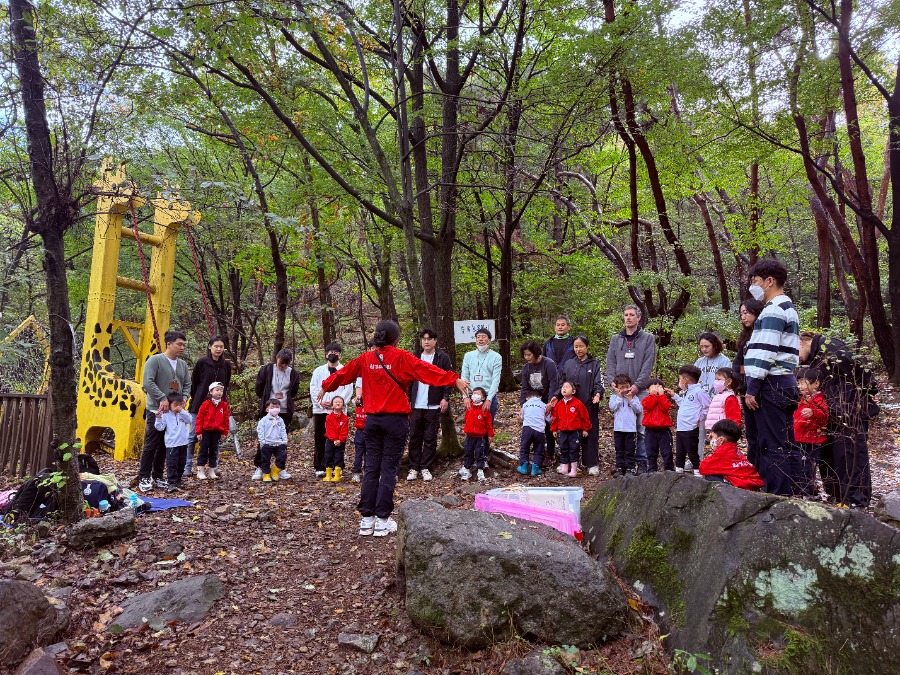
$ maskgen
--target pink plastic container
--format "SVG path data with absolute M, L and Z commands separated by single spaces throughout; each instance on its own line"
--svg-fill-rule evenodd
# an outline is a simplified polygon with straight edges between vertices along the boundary
M 574 513 L 543 508 L 508 500 L 494 498 L 487 494 L 476 494 L 475 499 L 475 508 L 490 513 L 502 513 L 510 516 L 544 524 L 574 537 L 580 541 L 584 538 L 578 517 Z

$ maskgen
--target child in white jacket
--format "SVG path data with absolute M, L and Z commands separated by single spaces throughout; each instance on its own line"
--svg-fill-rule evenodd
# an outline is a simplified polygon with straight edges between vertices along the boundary
M 187 450 L 192 423 L 192 416 L 184 408 L 184 396 L 176 392 L 172 392 L 167 395 L 169 410 L 165 412 L 158 409 L 155 414 L 154 426 L 159 431 L 164 431 L 164 443 L 166 450 L 166 456 L 168 491 L 172 492 L 181 489 L 182 481 L 187 455 Z
M 683 473 L 685 469 L 685 458 L 689 457 L 693 467 L 694 474 L 699 476 L 700 459 L 698 450 L 701 421 L 705 420 L 711 400 L 705 388 L 699 383 L 701 372 L 697 366 L 685 365 L 679 369 L 679 388 L 683 393 L 679 395 L 669 389 L 665 390 L 679 407 L 676 422 L 676 449 L 675 466 L 676 473 Z

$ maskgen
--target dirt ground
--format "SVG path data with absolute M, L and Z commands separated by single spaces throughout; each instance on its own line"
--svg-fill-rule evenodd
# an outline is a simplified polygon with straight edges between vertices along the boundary
M 43 546 L 31 534 L 5 545 L 0 575 L 30 579 L 69 605 L 73 618 L 63 638 L 68 648 L 57 657 L 74 673 L 263 673 L 499 673 L 505 662 L 534 650 L 536 646 L 515 640 L 476 653 L 444 645 L 413 627 L 404 611 L 395 572 L 395 536 L 378 539 L 357 536 L 359 485 L 345 480 L 337 485 L 315 480 L 311 464 L 312 438 L 306 432 L 292 434 L 287 466 L 295 478 L 275 484 L 251 481 L 253 446 L 244 447 L 244 460 L 237 459 L 226 441 L 221 480 L 190 482 L 180 497 L 195 502 L 193 507 L 140 515 L 135 537 L 95 552 L 62 551 L 60 562 L 36 563 L 30 552 Z M 228 594 L 196 625 L 173 624 L 158 633 L 146 628 L 115 635 L 104 630 L 127 598 L 188 576 L 215 573 L 224 583 Z M 601 649 L 561 654 L 571 673 L 668 673 L 668 658 L 660 647 L 659 632 L 645 605 L 635 600 L 627 633 Z M 435 466 L 433 483 L 399 481 L 396 501 L 454 494 L 460 509 L 470 508 L 477 492 L 526 480 L 510 469 L 494 470 L 487 484 L 463 483 L 455 474 L 458 464 Z M 900 408 L 894 391 L 884 387 L 885 413 L 873 425 L 870 443 L 876 494 L 898 487 Z M 602 420 L 602 475 L 568 479 L 551 472 L 528 482 L 537 485 L 576 484 L 585 488 L 585 501 L 607 476 L 612 455 L 610 419 Z M 516 452 L 520 423 L 516 415 L 516 395 L 502 395 L 496 446 Z M 368 655 L 337 645 L 339 632 L 379 634 L 376 653 Z M 136 471 L 136 462 L 117 463 L 100 456 L 101 468 L 127 481 Z M 61 527 L 50 532 L 50 538 L 59 539 Z

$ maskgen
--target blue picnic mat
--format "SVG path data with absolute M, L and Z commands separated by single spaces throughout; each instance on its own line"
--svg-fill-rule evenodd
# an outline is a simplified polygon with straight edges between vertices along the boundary
M 143 496 L 139 498 L 151 506 L 148 512 L 153 512 L 182 507 L 189 507 L 194 506 L 194 502 L 178 499 L 151 498 Z

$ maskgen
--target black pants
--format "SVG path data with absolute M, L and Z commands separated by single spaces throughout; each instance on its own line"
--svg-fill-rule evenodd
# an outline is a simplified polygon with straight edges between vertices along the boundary
M 324 463 L 326 468 L 334 468 L 339 467 L 343 469 L 345 466 L 345 442 L 338 444 L 329 439 L 326 439 L 324 454 Z
M 747 458 L 754 467 L 759 472 L 761 468 L 761 457 L 757 441 L 757 429 L 755 420 L 752 416 L 753 411 L 746 406 L 743 396 L 741 396 L 741 401 L 745 431 L 745 435 L 747 440 Z
M 672 450 L 672 441 L 671 428 L 667 427 L 645 427 L 645 447 L 647 454 L 648 472 L 656 472 L 658 469 L 658 459 L 661 455 L 663 464 L 663 470 L 674 470 L 674 466 Z
M 186 464 L 188 445 L 181 446 L 171 447 L 166 448 L 167 482 L 171 485 L 180 485 Z
M 816 496 L 816 470 L 819 460 L 822 444 L 814 443 L 797 443 L 797 452 L 792 455 L 800 465 L 791 470 L 796 482 L 793 493 L 797 496 L 810 497 Z
M 166 451 L 164 443 L 164 431 L 158 431 L 155 427 L 155 413 L 148 410 L 146 414 L 146 421 L 144 445 L 140 461 L 139 479 L 163 479 L 165 473 Z
M 466 435 L 466 439 L 464 445 L 464 467 L 470 470 L 474 468 L 483 470 L 486 466 L 487 446 L 487 436 L 472 436 Z
M 287 444 L 280 444 L 278 445 L 264 445 L 260 446 L 261 462 L 260 467 L 264 474 L 270 474 L 272 461 L 274 457 L 275 466 L 282 470 L 286 468 Z
M 854 505 L 869 506 L 872 491 L 870 465 L 867 445 L 868 423 L 864 422 L 853 427 L 845 426 L 833 432 L 829 429 L 827 442 L 822 446 L 819 468 L 829 500 Z
M 559 451 L 559 460 L 561 464 L 577 463 L 581 449 L 581 442 L 582 438 L 581 431 L 560 431 L 558 435 L 557 443 Z
M 409 455 L 410 469 L 418 471 L 425 469 L 430 470 L 437 453 L 437 437 L 441 413 L 440 409 L 413 409 L 410 418 Z
M 763 380 L 756 398 L 760 408 L 749 412 L 747 419 L 748 439 L 752 436 L 755 440 L 760 459 L 759 472 L 765 483 L 766 492 L 773 494 L 791 496 L 795 480 L 792 472 L 798 464 L 793 454 L 799 452 L 794 442 L 792 416 L 800 397 L 796 381 L 793 375 L 787 376 L 769 376 Z
M 353 467 L 353 473 L 361 473 L 363 469 L 363 465 L 365 460 L 366 452 L 365 429 L 356 429 L 354 439 L 355 453 Z
M 595 405 L 589 401 L 586 405 L 588 411 L 591 424 L 591 428 L 588 432 L 587 438 L 579 434 L 580 450 L 582 465 L 588 468 L 599 465 L 599 406 Z M 577 461 L 577 457 L 570 461 Z
M 637 439 L 636 440 L 637 432 L 632 432 L 614 431 L 614 436 L 615 458 L 616 469 L 622 472 L 626 472 L 642 464 L 638 459 L 636 447 Z
M 544 431 L 539 431 L 527 426 L 523 427 L 520 444 L 519 463 L 523 465 L 532 461 L 537 467 L 541 467 L 543 461 L 545 444 L 546 440 Z M 533 459 L 530 458 L 533 450 Z
M 222 434 L 220 431 L 207 430 L 202 432 L 202 436 L 200 442 L 200 447 L 197 459 L 197 467 L 203 467 L 208 464 L 210 468 L 215 468 L 218 466 L 219 444 Z
M 288 413 L 282 413 L 278 416 L 284 421 L 286 431 L 289 433 L 293 415 Z M 254 466 L 262 469 L 262 451 L 261 447 L 258 447 L 254 459 Z
M 366 464 L 358 510 L 363 517 L 375 516 L 386 518 L 392 513 L 394 506 L 394 492 L 396 485 L 398 471 L 409 429 L 409 417 L 404 414 L 380 414 L 368 414 L 365 425 Z
M 556 440 L 550 427 L 550 423 L 548 421 L 545 425 L 545 440 L 546 444 L 545 448 L 543 464 L 544 467 L 552 467 L 553 465 L 556 452 Z
M 314 470 L 318 472 L 325 470 L 325 445 L 326 441 L 325 430 L 327 413 L 321 414 L 317 413 L 312 415 L 314 424 L 314 459 L 313 457 Z
M 677 468 L 684 469 L 686 456 L 690 458 L 694 470 L 699 470 L 700 461 L 698 449 L 699 443 L 699 427 L 688 431 L 676 431 L 676 440 L 675 465 Z

